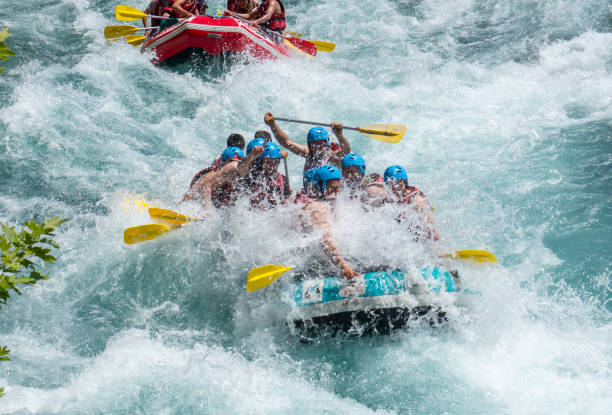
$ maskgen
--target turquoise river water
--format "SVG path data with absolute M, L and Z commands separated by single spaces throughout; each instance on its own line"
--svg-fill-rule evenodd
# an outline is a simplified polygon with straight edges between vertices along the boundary
M 311 38 L 336 42 L 336 50 L 311 61 L 299 58 L 263 62 L 195 61 L 173 66 L 153 66 L 149 56 L 126 44 L 105 45 L 103 27 L 117 23 L 110 0 L 8 0 L 0 11 L 0 28 L 11 28 L 7 43 L 18 55 L 0 65 L 0 220 L 14 224 L 60 215 L 71 219 L 58 229 L 58 261 L 45 268 L 53 279 L 25 289 L 0 310 L 0 344 L 10 347 L 12 360 L 0 363 L 0 383 L 7 395 L 0 399 L 0 414 L 96 413 L 183 414 L 609 414 L 612 407 L 612 12 L 606 0 L 509 0 L 286 1 L 289 26 Z M 302 265 L 316 240 L 299 234 L 291 212 L 260 213 L 238 208 L 146 243 L 127 246 L 121 240 L 124 228 L 151 222 L 133 202 L 143 197 L 157 205 L 197 216 L 198 206 L 177 205 L 193 175 L 219 154 L 229 133 L 238 132 L 250 138 L 268 110 L 279 116 L 363 125 L 378 122 L 404 124 L 409 128 L 401 144 L 382 143 L 347 131 L 354 150 L 365 156 L 369 172 L 382 172 L 390 163 L 406 166 L 411 183 L 423 190 L 435 207 L 434 215 L 445 249 L 488 249 L 500 260 L 494 267 L 456 264 L 466 285 L 481 292 L 468 307 L 452 308 L 446 325 L 435 327 L 417 323 L 387 336 L 336 337 L 303 344 L 285 328 L 287 299 L 276 296 L 291 277 L 278 279 L 274 288 L 247 294 L 243 283 L 249 268 L 269 263 Z M 426 247 L 414 244 L 387 216 L 346 207 L 333 227 L 340 248 L 361 261 L 409 267 L 431 255 Z M 300 188 L 302 159 L 288 157 L 292 188 Z M 282 124 L 294 139 L 304 141 L 308 126 Z M 145 1 L 128 0 L 124 4 L 144 9 Z M 210 0 L 210 11 L 224 5 Z

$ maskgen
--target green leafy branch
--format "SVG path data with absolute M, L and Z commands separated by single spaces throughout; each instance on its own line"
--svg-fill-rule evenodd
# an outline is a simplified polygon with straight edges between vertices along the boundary
M 5 346 L 0 346 L 0 361 L 7 361 L 11 359 L 7 356 L 9 354 L 10 350 Z M 4 388 L 0 387 L 0 398 L 4 395 L 3 390 L 4 392 Z
M 18 284 L 32 285 L 41 280 L 49 279 L 48 275 L 42 273 L 40 266 L 44 263 L 54 262 L 56 258 L 51 254 L 52 248 L 59 249 L 59 245 L 53 240 L 55 228 L 68 220 L 56 217 L 39 224 L 34 221 L 27 222 L 20 231 L 6 223 L 0 222 L 0 253 L 1 257 L 0 268 L 0 305 L 5 305 L 10 296 L 10 290 L 20 294 Z M 0 361 L 11 360 L 8 356 L 10 350 L 5 346 L 0 346 Z M 0 387 L 0 398 L 4 395 L 4 388 Z
M 8 28 L 6 28 L 1 31 L 0 32 L 0 59 L 3 60 L 8 60 L 10 56 L 15 56 L 16 54 L 8 48 L 4 41 L 11 35 L 8 31 Z M 0 74 L 2 73 L 2 69 L 0 66 Z
M 5 304 L 9 297 L 10 289 L 21 295 L 18 284 L 31 285 L 41 280 L 49 279 L 48 275 L 42 273 L 39 267 L 39 262 L 53 262 L 57 259 L 51 254 L 52 248 L 59 248 L 58 244 L 53 240 L 55 228 L 67 220 L 56 217 L 39 224 L 33 221 L 27 222 L 22 230 L 18 231 L 7 223 L 0 223 L 0 250 L 1 254 L 0 271 L 0 304 Z

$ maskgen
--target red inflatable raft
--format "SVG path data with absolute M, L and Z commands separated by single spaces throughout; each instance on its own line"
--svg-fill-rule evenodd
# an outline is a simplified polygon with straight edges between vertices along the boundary
M 299 39 L 288 38 L 294 42 L 279 38 L 283 42 L 277 43 L 277 36 L 268 33 L 241 20 L 229 17 L 193 16 L 156 34 L 143 43 L 142 51 L 153 50 L 156 55 L 155 62 L 160 63 L 190 48 L 200 49 L 211 55 L 217 55 L 229 52 L 243 53 L 258 59 L 273 59 L 283 56 L 289 56 L 293 50 L 314 56 L 317 52 L 313 44 L 311 49 L 306 41 Z

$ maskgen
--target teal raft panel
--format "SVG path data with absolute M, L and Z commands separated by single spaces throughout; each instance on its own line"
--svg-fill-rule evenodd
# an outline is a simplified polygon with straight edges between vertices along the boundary
M 347 286 L 347 282 L 336 276 L 302 281 L 297 286 L 294 295 L 295 302 L 300 307 L 314 304 L 331 302 L 348 299 L 340 294 L 341 289 Z M 384 296 L 385 295 L 399 295 L 406 291 L 404 271 L 397 270 L 389 272 L 385 271 L 371 272 L 363 274 L 365 289 L 361 294 L 351 298 Z M 446 269 L 439 267 L 428 267 L 421 270 L 420 274 L 428 284 L 429 288 L 434 292 L 457 292 L 457 286 L 452 276 Z

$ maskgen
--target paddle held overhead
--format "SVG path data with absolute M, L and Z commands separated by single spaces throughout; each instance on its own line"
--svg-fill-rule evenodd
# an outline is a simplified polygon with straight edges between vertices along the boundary
M 376 140 L 389 143 L 399 143 L 405 134 L 406 126 L 402 125 L 384 124 L 373 124 L 362 127 L 352 127 L 344 126 L 341 128 L 345 129 L 357 131 L 364 135 Z M 274 120 L 305 124 L 332 127 L 331 123 L 323 123 L 311 121 L 306 121 L 275 117 Z

